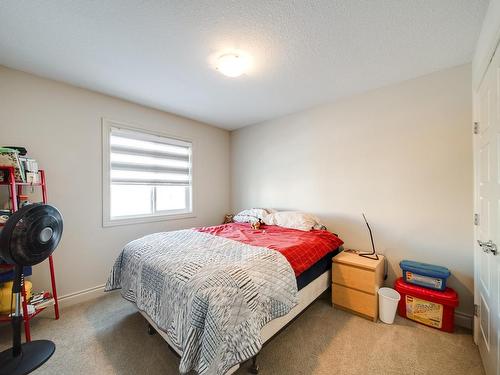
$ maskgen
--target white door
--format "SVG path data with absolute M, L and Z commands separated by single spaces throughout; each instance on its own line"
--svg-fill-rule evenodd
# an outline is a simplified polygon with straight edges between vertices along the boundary
M 474 320 L 475 334 L 475 340 L 479 347 L 484 366 L 488 375 L 500 375 L 498 368 L 499 361 L 499 354 L 500 288 L 500 255 L 495 255 L 495 246 L 500 244 L 500 169 L 500 86 L 500 53 L 498 49 L 475 96 L 474 120 L 478 123 L 477 133 L 474 137 L 475 181 L 475 188 L 476 196 L 475 203 L 476 211 L 479 215 L 475 233 L 475 302 L 478 306 L 478 316 Z

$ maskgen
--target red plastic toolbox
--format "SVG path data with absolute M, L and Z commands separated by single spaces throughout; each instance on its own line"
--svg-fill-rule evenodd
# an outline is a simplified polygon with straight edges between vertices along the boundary
M 401 277 L 395 281 L 395 289 L 402 295 L 398 307 L 398 311 L 399 315 L 446 332 L 454 332 L 454 310 L 458 305 L 459 301 L 457 293 L 452 288 L 447 288 L 443 291 L 432 290 L 411 284 L 406 283 Z

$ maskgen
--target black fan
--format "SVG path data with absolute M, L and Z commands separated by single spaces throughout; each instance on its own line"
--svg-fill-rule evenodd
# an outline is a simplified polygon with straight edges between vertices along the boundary
M 49 257 L 55 249 L 60 241 L 63 229 L 63 222 L 61 214 L 55 207 L 45 204 L 32 204 L 23 207 L 14 213 L 7 221 L 0 234 L 0 259 L 7 263 L 15 265 L 14 280 L 12 291 L 15 304 L 15 311 L 12 317 L 13 337 L 13 347 L 0 353 L 0 375 L 17 375 L 28 374 L 43 364 L 51 357 L 55 350 L 55 344 L 47 340 L 38 340 L 27 343 L 21 344 L 21 326 L 23 319 L 21 308 L 22 271 L 24 266 L 29 266 L 37 264 Z

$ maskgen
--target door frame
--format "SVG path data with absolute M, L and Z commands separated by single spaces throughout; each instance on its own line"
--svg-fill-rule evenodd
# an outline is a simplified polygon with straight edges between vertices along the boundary
M 479 121 L 478 106 L 478 95 L 479 87 L 472 94 L 473 102 L 472 129 L 473 163 L 473 197 L 474 201 L 473 208 L 474 212 L 472 214 L 473 216 L 479 213 L 479 191 L 478 187 L 479 179 L 478 157 L 479 147 L 479 140 L 474 131 L 474 124 Z M 473 251 L 474 273 L 474 302 L 473 327 L 473 336 L 474 342 L 477 346 L 479 342 L 479 320 L 475 310 L 475 306 L 479 306 L 479 291 L 478 287 L 479 283 L 479 272 L 478 268 L 479 264 L 478 253 L 478 246 L 477 242 L 479 235 L 479 226 L 473 223 L 474 228 L 473 233 Z
M 490 66 L 496 51 L 500 51 L 500 0 L 492 0 L 489 4 L 477 43 L 472 65 L 472 89 L 473 111 L 472 118 L 473 174 L 473 188 L 474 212 L 471 214 L 479 213 L 479 197 L 478 184 L 479 180 L 478 161 L 478 147 L 479 141 L 474 134 L 474 123 L 480 120 L 478 110 L 478 95 L 479 89 Z M 478 246 L 477 242 L 478 236 L 478 226 L 473 224 L 474 228 L 473 232 L 474 240 L 473 248 L 474 254 L 474 304 L 479 306 L 478 279 Z M 473 322 L 473 332 L 474 342 L 478 345 L 479 333 L 479 318 L 474 313 Z
M 480 74 L 480 79 L 475 85 L 473 82 L 472 93 L 472 146 L 473 168 L 473 178 L 474 184 L 473 188 L 474 210 L 473 215 L 479 214 L 480 210 L 479 201 L 479 180 L 480 176 L 479 165 L 479 136 L 477 138 L 474 130 L 476 121 L 481 125 L 479 102 L 479 91 L 483 82 L 487 72 L 496 53 L 500 53 L 500 33 L 497 33 L 496 38 L 492 44 L 493 48 L 488 51 L 487 63 L 481 66 L 481 70 L 476 70 L 475 74 Z M 474 305 L 480 306 L 479 295 L 479 261 L 478 256 L 480 249 L 477 241 L 479 238 L 479 225 L 473 222 L 474 230 L 474 242 L 473 246 L 474 256 Z M 473 333 L 474 343 L 478 346 L 480 330 L 479 318 L 474 310 L 473 323 Z M 479 215 L 479 222 L 482 219 Z M 473 70 L 478 67 L 473 66 Z

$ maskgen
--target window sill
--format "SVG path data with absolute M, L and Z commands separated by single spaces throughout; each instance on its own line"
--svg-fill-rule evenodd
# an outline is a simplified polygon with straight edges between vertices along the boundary
M 137 224 L 157 222 L 175 220 L 188 219 L 192 218 L 196 218 L 196 214 L 192 212 L 190 213 L 183 213 L 166 215 L 162 215 L 139 217 L 135 217 L 119 219 L 115 219 L 103 218 L 103 227 L 112 227 L 116 226 Z

